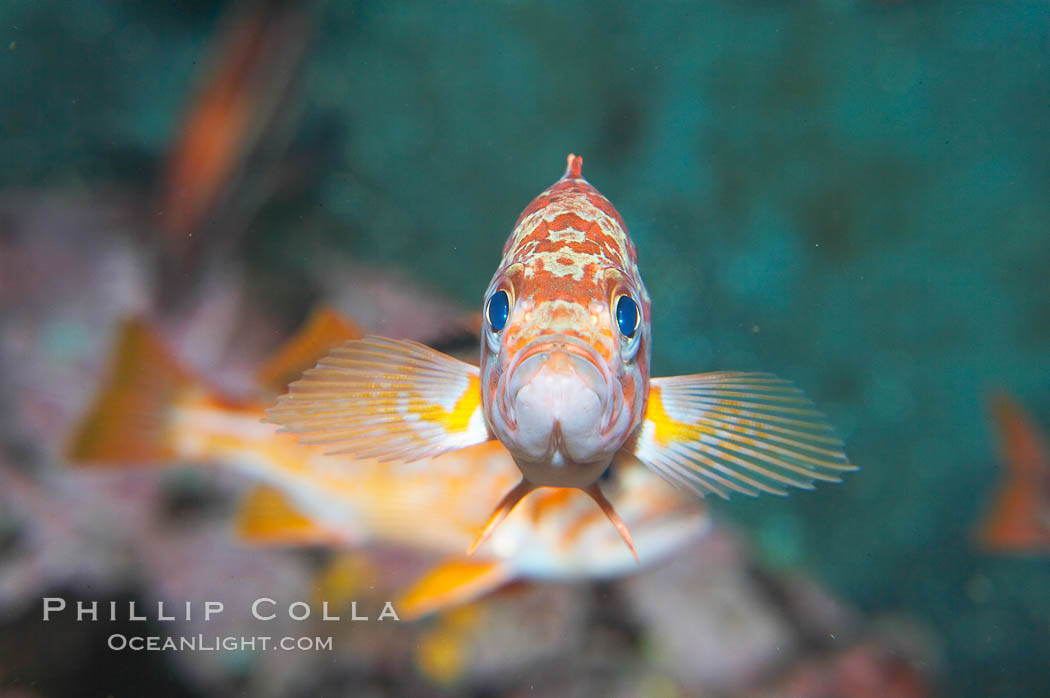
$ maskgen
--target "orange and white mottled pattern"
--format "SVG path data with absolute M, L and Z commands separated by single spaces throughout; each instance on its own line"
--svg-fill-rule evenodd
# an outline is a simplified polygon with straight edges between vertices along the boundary
M 581 157 L 570 155 L 568 169 L 562 178 L 534 199 L 519 217 L 503 251 L 503 259 L 486 296 L 506 282 L 517 291 L 517 302 L 528 301 L 532 311 L 520 314 L 519 322 L 512 320 L 507 329 L 507 348 L 512 353 L 537 334 L 566 333 L 592 343 L 610 361 L 614 354 L 614 340 L 618 340 L 611 316 L 610 301 L 621 293 L 633 291 L 642 302 L 643 325 L 648 323 L 649 297 L 638 271 L 636 251 L 621 217 L 610 202 L 581 176 Z M 648 352 L 646 348 L 643 364 L 648 373 Z M 603 312 L 609 319 L 594 317 Z
M 515 451 L 515 442 L 526 438 L 516 433 L 512 410 L 505 402 L 511 400 L 508 373 L 514 367 L 515 357 L 548 337 L 553 343 L 567 337 L 594 351 L 581 350 L 591 360 L 601 363 L 602 378 L 612 383 L 607 433 L 601 435 L 599 471 L 608 465 L 613 455 L 640 423 L 645 408 L 649 375 L 649 296 L 640 277 L 635 249 L 623 221 L 611 203 L 581 176 L 582 159 L 570 154 L 565 175 L 537 197 L 521 214 L 504 248 L 503 259 L 486 293 L 486 300 L 500 290 L 506 290 L 511 299 L 508 323 L 498 335 L 489 328 L 481 354 L 483 401 L 490 428 L 521 460 L 530 458 Z M 622 337 L 615 323 L 615 302 L 623 294 L 635 299 L 640 317 L 639 336 L 629 341 Z M 561 484 L 543 481 L 543 476 L 531 478 L 538 484 Z

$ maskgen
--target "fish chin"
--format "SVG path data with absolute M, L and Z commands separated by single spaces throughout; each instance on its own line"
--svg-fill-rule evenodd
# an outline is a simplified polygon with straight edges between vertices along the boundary
M 622 429 L 612 429 L 623 421 L 623 400 L 619 385 L 596 352 L 576 338 L 556 336 L 532 342 L 519 352 L 508 371 L 501 377 L 500 424 L 495 425 L 498 436 L 513 454 L 525 478 L 537 485 L 584 487 L 594 482 L 611 460 L 623 439 Z

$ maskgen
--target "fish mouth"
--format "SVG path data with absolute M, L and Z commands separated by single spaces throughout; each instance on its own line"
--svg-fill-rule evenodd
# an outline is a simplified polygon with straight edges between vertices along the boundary
M 600 411 L 599 432 L 602 436 L 607 435 L 623 402 L 623 397 L 617 389 L 618 383 L 607 362 L 595 348 L 579 338 L 562 334 L 548 334 L 533 339 L 517 352 L 499 379 L 497 390 L 499 397 L 498 406 L 505 423 L 513 430 L 518 426 L 518 398 L 522 391 L 538 374 L 564 376 L 566 383 L 579 394 L 592 393 L 598 402 Z M 558 419 L 555 418 L 555 428 L 552 434 L 560 442 L 564 440 L 563 431 Z M 552 410 L 557 411 L 559 405 L 552 405 Z

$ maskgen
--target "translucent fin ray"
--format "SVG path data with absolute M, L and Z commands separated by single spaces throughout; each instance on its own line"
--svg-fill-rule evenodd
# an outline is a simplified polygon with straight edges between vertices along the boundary
M 417 343 L 369 336 L 342 344 L 296 381 L 268 412 L 267 421 L 280 425 L 282 430 L 298 434 L 304 443 L 331 445 L 331 453 L 348 453 L 365 458 L 416 460 L 481 443 L 490 439 L 481 408 L 480 376 L 478 368 Z
M 790 383 L 769 374 L 722 372 L 652 379 L 646 416 L 634 440 L 625 448 L 674 486 L 684 486 L 700 494 L 710 492 L 726 498 L 728 492 L 786 494 L 786 487 L 812 489 L 814 481 L 838 482 L 840 473 L 855 469 L 848 461 L 841 445 L 822 415 L 802 393 Z
M 303 326 L 259 367 L 256 375 L 260 384 L 274 392 L 280 392 L 334 348 L 344 342 L 362 337 L 364 333 L 351 321 L 334 308 L 324 307 L 315 312 Z

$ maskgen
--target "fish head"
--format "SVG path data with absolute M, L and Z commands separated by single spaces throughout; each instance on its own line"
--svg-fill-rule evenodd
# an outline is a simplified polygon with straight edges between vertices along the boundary
M 572 156 L 565 176 L 533 201 L 520 217 L 505 248 L 503 259 L 486 292 L 481 356 L 483 408 L 490 429 L 512 454 L 525 479 L 536 485 L 586 487 L 595 483 L 642 420 L 648 392 L 650 299 L 638 272 L 635 250 L 613 205 L 579 175 L 579 158 Z

